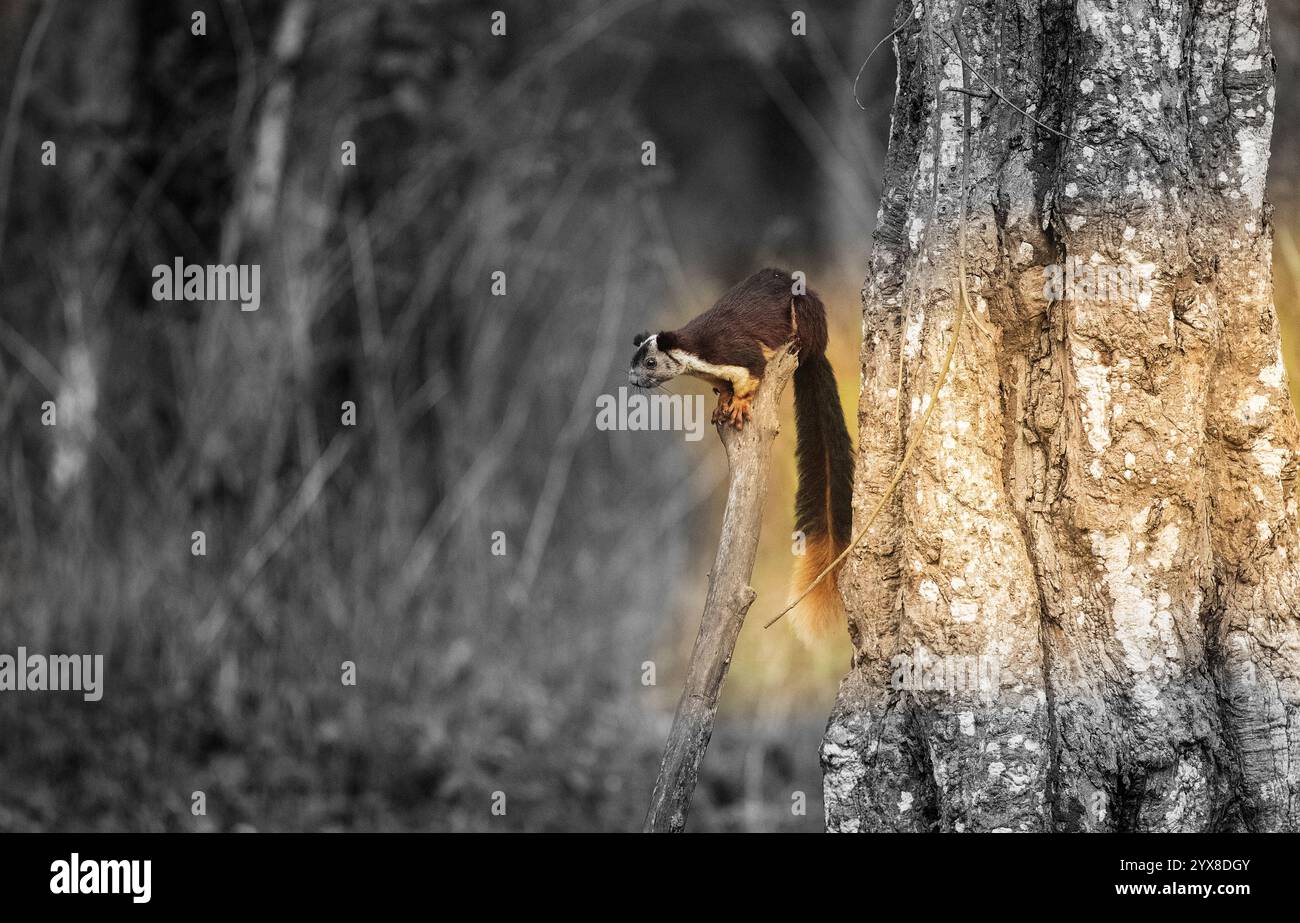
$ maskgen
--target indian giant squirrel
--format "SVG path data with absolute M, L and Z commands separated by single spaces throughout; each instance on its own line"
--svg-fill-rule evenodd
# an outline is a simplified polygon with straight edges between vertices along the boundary
M 825 356 L 828 334 L 825 306 L 815 292 L 809 289 L 800 294 L 790 274 L 772 268 L 760 270 L 724 294 L 713 307 L 676 330 L 639 334 L 633 339 L 636 350 L 628 373 L 631 385 L 651 388 L 684 373 L 708 381 L 720 395 L 713 422 L 742 428 L 751 416 L 751 403 L 770 357 L 784 345 L 797 339 L 799 364 L 794 376 L 798 482 L 794 525 L 805 537 L 804 555 L 797 558 L 791 598 L 804 590 L 848 545 L 851 533 L 852 450 L 831 364 Z M 792 625 L 803 640 L 810 641 L 845 621 L 845 616 L 834 572 L 791 612 Z

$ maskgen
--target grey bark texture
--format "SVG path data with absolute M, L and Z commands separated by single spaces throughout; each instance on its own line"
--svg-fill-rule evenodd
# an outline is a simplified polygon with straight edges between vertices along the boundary
M 827 829 L 834 831 L 1099 831 L 1296 830 L 1300 780 L 1300 558 L 1295 491 L 1297 436 L 1272 299 L 1270 214 L 1263 197 L 1273 118 L 1273 63 L 1263 0 L 935 0 L 899 8 L 897 87 L 882 200 L 866 287 L 854 514 L 859 522 L 882 493 L 931 388 L 956 317 L 957 278 L 964 269 L 977 324 L 966 324 L 937 410 L 897 494 L 847 564 L 842 580 L 854 650 L 822 747 Z M 1045 266 L 1089 267 L 1091 281 L 1065 293 L 1045 290 Z M 968 211 L 964 266 L 958 248 L 961 195 Z M 964 111 L 970 112 L 970 161 L 963 164 Z
M 753 402 L 753 418 L 742 431 L 725 424 L 718 428 L 730 468 L 728 493 L 715 562 L 709 576 L 709 586 L 699 631 L 690 657 L 683 691 L 673 720 L 643 832 L 679 832 L 684 828 L 701 761 L 710 740 L 721 690 L 744 619 L 756 595 L 750 583 L 755 562 L 768 483 L 771 446 L 779 432 L 778 408 L 780 397 L 798 365 L 795 349 L 779 350 L 767 366 Z

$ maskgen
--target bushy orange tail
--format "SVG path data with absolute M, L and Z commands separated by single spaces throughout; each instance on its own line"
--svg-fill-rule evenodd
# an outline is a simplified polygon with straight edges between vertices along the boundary
M 839 592 L 836 572 L 823 579 L 789 614 L 788 620 L 796 634 L 805 645 L 811 646 L 816 641 L 828 635 L 836 626 L 845 624 L 846 615 Z M 808 539 L 804 555 L 796 559 L 790 597 L 791 601 L 806 589 L 844 548 L 835 546 L 828 537 L 823 535 Z
M 796 559 L 791 599 L 802 593 L 849 544 L 851 533 L 852 450 L 832 368 L 823 354 L 804 354 L 794 376 L 798 483 L 796 498 L 796 529 L 804 534 L 805 553 Z M 845 615 L 834 572 L 822 581 L 790 614 L 791 625 L 805 644 L 824 636 L 837 625 L 845 625 Z M 813 295 L 814 305 L 796 305 L 807 313 L 820 309 L 824 331 L 824 309 Z

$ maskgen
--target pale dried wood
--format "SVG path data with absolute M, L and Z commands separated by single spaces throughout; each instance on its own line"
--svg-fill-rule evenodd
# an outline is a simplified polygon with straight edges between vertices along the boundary
M 643 830 L 647 832 L 680 832 L 684 826 L 703 757 L 711 737 L 719 696 L 745 616 L 757 593 L 749 585 L 755 561 L 768 482 L 771 444 L 779 432 L 778 408 L 780 397 L 798 365 L 796 348 L 778 351 L 769 362 L 753 403 L 753 418 L 742 431 L 725 424 L 718 429 L 730 467 L 728 495 L 715 562 L 711 574 L 700 628 L 689 662 L 683 691 L 676 711 Z

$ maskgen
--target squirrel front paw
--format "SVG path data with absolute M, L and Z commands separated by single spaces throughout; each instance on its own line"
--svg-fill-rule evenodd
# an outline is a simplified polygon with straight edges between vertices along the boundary
M 718 403 L 712 415 L 712 422 L 715 426 L 726 422 L 730 422 L 732 403 L 734 394 L 731 390 L 725 391 L 721 391 L 715 387 L 714 393 L 719 395 Z
M 752 399 L 735 397 L 730 401 L 725 415 L 728 422 L 738 430 L 743 430 L 744 424 L 752 419 Z

